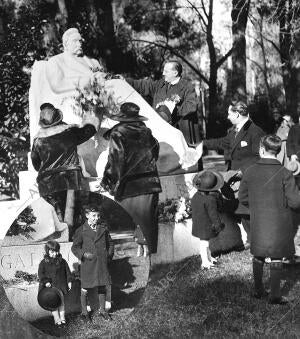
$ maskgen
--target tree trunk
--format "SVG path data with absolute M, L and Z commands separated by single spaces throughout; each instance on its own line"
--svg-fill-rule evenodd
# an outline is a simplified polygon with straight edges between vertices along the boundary
M 232 10 L 231 14 L 232 20 L 232 37 L 233 41 L 232 62 L 232 98 L 235 100 L 242 100 L 246 101 L 247 96 L 246 83 L 246 43 L 245 34 L 247 23 L 249 8 L 250 4 L 250 0 L 232 0 Z
M 300 71 L 297 65 L 299 59 L 296 54 L 299 53 L 298 47 L 299 43 L 299 32 L 298 34 L 292 31 L 292 23 L 293 17 L 292 4 L 292 0 L 285 1 L 283 0 L 279 0 L 278 5 L 280 9 L 279 23 L 280 25 L 280 49 L 282 65 L 282 73 L 284 86 L 285 90 L 286 100 L 286 112 L 296 118 L 297 112 L 296 114 L 298 102 L 300 102 L 300 94 L 298 89 L 300 86 Z M 291 40 L 293 35 L 294 40 L 295 41 Z
M 209 3 L 206 38 L 209 52 L 210 62 L 209 86 L 209 106 L 208 127 L 207 131 L 208 137 L 212 137 L 216 136 L 214 132 L 215 132 L 214 128 L 217 117 L 217 73 L 218 69 L 217 65 L 216 52 L 214 44 L 212 32 L 213 18 L 213 0 L 210 0 Z
M 99 15 L 100 26 L 103 33 L 101 37 L 101 43 L 102 57 L 105 58 L 108 70 L 113 70 L 118 73 L 118 64 L 121 62 L 122 58 L 118 58 L 120 52 L 117 46 L 116 41 L 114 27 L 112 0 L 103 0 L 98 2 L 97 3 L 97 7 Z

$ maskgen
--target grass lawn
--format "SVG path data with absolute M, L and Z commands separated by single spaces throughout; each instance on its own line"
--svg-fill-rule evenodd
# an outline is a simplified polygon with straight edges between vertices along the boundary
M 286 267 L 284 274 L 283 292 L 294 300 L 287 306 L 270 305 L 264 300 L 257 300 L 251 297 L 252 287 L 252 266 L 249 251 L 239 252 L 221 256 L 218 268 L 203 272 L 200 268 L 200 257 L 193 257 L 174 265 L 162 267 L 157 272 L 152 274 L 142 302 L 133 314 L 115 328 L 115 335 L 119 337 L 159 338 L 164 337 L 225 338 L 244 337 L 248 338 L 259 337 L 295 338 L 300 337 L 299 290 L 300 267 Z M 267 281 L 269 272 L 267 268 L 265 277 Z
M 113 321 L 108 322 L 96 317 L 93 324 L 83 323 L 76 314 L 70 318 L 68 327 L 62 334 L 74 338 L 95 338 L 99 337 L 130 338 L 185 338 L 238 338 L 243 337 L 248 338 L 261 337 L 300 338 L 300 308 L 298 304 L 300 300 L 300 266 L 286 266 L 283 277 L 282 284 L 283 293 L 293 300 L 286 306 L 270 305 L 264 300 L 257 300 L 251 297 L 252 287 L 252 265 L 249 251 L 231 253 L 220 257 L 218 267 L 207 272 L 200 269 L 200 257 L 189 258 L 179 263 L 157 267 L 150 275 L 150 280 L 140 303 L 130 314 L 125 310 L 120 309 L 112 313 Z M 268 280 L 268 265 L 266 265 L 265 279 Z

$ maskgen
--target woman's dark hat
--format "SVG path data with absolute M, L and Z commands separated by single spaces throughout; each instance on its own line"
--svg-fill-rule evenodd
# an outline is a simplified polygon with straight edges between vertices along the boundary
M 146 117 L 139 115 L 140 107 L 134 103 L 130 102 L 125 102 L 127 103 L 123 103 L 120 107 L 120 111 L 118 114 L 109 116 L 110 119 L 122 122 L 137 121 L 144 121 L 148 120 Z
M 166 121 L 169 122 L 172 120 L 172 116 L 170 111 L 168 107 L 165 105 L 160 105 L 156 110 L 156 111 L 161 117 L 162 118 Z
M 60 110 L 55 108 L 52 104 L 48 103 L 45 103 L 40 106 L 40 114 L 39 125 L 44 128 L 47 128 L 58 125 L 63 119 L 63 114 Z
M 205 170 L 196 174 L 193 178 L 192 182 L 194 187 L 201 191 L 216 191 L 220 189 L 224 184 L 224 179 L 222 175 L 219 172 L 210 170 Z
M 49 311 L 53 311 L 57 309 L 58 307 L 62 305 L 61 295 L 59 290 L 56 288 L 52 286 L 53 287 L 45 287 L 43 288 L 39 291 L 37 299 L 40 306 L 44 309 Z

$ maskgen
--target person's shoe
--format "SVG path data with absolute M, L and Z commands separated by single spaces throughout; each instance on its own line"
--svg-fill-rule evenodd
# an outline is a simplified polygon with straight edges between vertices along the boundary
M 285 305 L 289 303 L 289 301 L 286 297 L 282 296 L 283 297 L 274 298 L 270 299 L 272 298 L 269 299 L 269 304 Z
M 111 321 L 112 319 L 108 312 L 104 311 L 100 310 L 102 311 L 99 311 L 99 314 L 104 320 Z
M 105 310 L 108 311 L 112 308 L 112 306 L 111 302 L 107 301 L 105 303 Z
M 245 242 L 244 245 L 244 250 L 248 250 L 250 247 L 250 243 L 249 242 Z

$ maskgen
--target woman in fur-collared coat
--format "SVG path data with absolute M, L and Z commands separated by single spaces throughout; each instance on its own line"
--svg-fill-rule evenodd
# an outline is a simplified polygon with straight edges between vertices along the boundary
M 156 165 L 159 152 L 159 143 L 153 136 L 150 129 L 144 123 L 147 119 L 139 114 L 140 108 L 135 103 L 127 102 L 121 105 L 119 114 L 110 118 L 120 122 L 105 134 L 106 138 L 109 139 L 109 150 L 108 161 L 106 166 L 101 184 L 120 204 L 131 216 L 136 225 L 140 225 L 147 242 L 150 253 L 156 253 L 157 249 L 158 229 L 158 195 L 161 190 L 161 186 Z
M 77 152 L 77 146 L 92 137 L 96 132 L 99 126 L 99 119 L 89 114 L 85 116 L 85 122 L 84 126 L 80 128 L 75 125 L 70 125 L 63 123 L 63 116 L 62 112 L 49 103 L 44 103 L 41 108 L 39 124 L 41 127 L 33 142 L 31 157 L 33 166 L 38 173 L 37 180 L 39 192 L 42 197 L 57 191 L 68 190 L 68 189 L 77 190 L 81 188 L 82 173 L 79 158 Z

